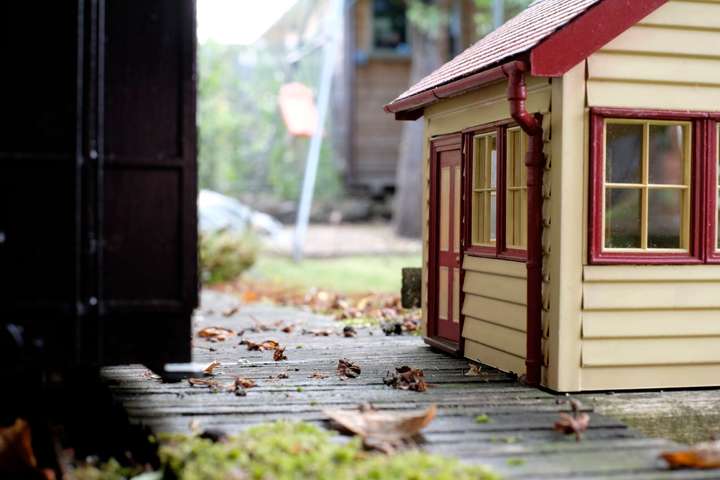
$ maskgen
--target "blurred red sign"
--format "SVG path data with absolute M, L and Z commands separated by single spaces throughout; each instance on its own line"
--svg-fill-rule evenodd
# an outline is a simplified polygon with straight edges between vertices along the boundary
M 297 82 L 282 85 L 279 95 L 279 103 L 283 119 L 290 134 L 294 136 L 302 136 L 311 137 L 316 131 L 318 119 L 318 113 L 317 108 L 314 102 L 314 96 L 312 90 L 307 86 Z

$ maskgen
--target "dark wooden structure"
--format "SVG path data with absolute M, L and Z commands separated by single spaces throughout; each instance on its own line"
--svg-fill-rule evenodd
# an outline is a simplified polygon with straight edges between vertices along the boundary
M 19 350 L 30 349 L 51 365 L 94 365 L 141 362 L 154 366 L 190 359 L 190 317 L 197 304 L 195 65 L 195 5 L 193 0 L 59 0 L 50 2 L 3 2 L 0 6 L 0 50 L 4 63 L 0 83 L 0 254 L 0 307 L 3 336 Z

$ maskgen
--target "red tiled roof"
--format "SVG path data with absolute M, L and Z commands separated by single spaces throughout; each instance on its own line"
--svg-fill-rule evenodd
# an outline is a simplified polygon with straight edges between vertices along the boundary
M 395 99 L 392 103 L 484 70 L 492 66 L 500 64 L 530 50 L 559 29 L 602 0 L 541 0 L 533 3 L 525 10 L 423 79 Z

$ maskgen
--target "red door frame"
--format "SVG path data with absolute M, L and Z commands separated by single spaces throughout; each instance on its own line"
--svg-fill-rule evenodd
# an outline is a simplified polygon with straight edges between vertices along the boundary
M 459 304 L 462 310 L 464 295 L 461 287 L 463 283 L 464 273 L 462 266 L 462 258 L 465 243 L 463 234 L 465 218 L 464 209 L 464 198 L 466 194 L 464 187 L 465 181 L 463 138 L 462 133 L 457 133 L 432 138 L 430 146 L 430 191 L 428 200 L 429 216 L 428 252 L 429 256 L 428 261 L 427 335 L 424 340 L 433 347 L 455 355 L 461 355 L 464 349 L 462 333 L 464 317 L 459 311 L 459 329 L 458 342 L 453 342 L 440 336 L 438 321 L 438 297 L 439 237 L 439 179 L 440 167 L 439 156 L 440 152 L 456 150 L 460 151 L 460 160 L 461 178 L 460 183 L 461 193 L 460 210 L 459 215 L 452 215 L 461 222 L 459 228 L 461 235 L 459 244 L 460 266 L 459 277 L 460 281 Z M 451 198 L 451 212 L 454 207 L 454 203 Z M 448 302 L 452 304 L 452 297 Z

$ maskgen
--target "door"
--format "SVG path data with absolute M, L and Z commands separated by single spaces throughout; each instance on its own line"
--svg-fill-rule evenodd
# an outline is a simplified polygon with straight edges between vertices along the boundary
M 438 342 L 450 345 L 457 352 L 460 341 L 461 309 L 461 208 L 462 162 L 461 135 L 454 135 L 435 140 L 432 147 L 431 223 L 434 235 L 431 236 L 432 278 L 430 296 L 430 335 L 435 337 Z
M 195 10 L 193 0 L 143 0 L 139 1 L 101 1 L 100 43 L 102 83 L 100 141 L 101 173 L 99 181 L 101 200 L 99 205 L 101 248 L 98 300 L 105 333 L 104 349 L 111 362 L 135 359 L 155 364 L 190 359 L 190 317 L 198 299 L 197 256 L 195 82 Z M 157 349 L 157 338 L 163 338 L 163 349 Z
M 196 205 L 195 48 L 195 4 L 193 0 L 58 0 L 42 3 L 23 1 L 0 2 L 0 51 L 9 71 L 0 77 L 0 132 L 0 260 L 0 336 L 10 323 L 22 326 L 23 345 L 39 345 L 46 360 L 90 365 L 139 362 L 153 365 L 190 360 L 191 314 L 197 304 Z

